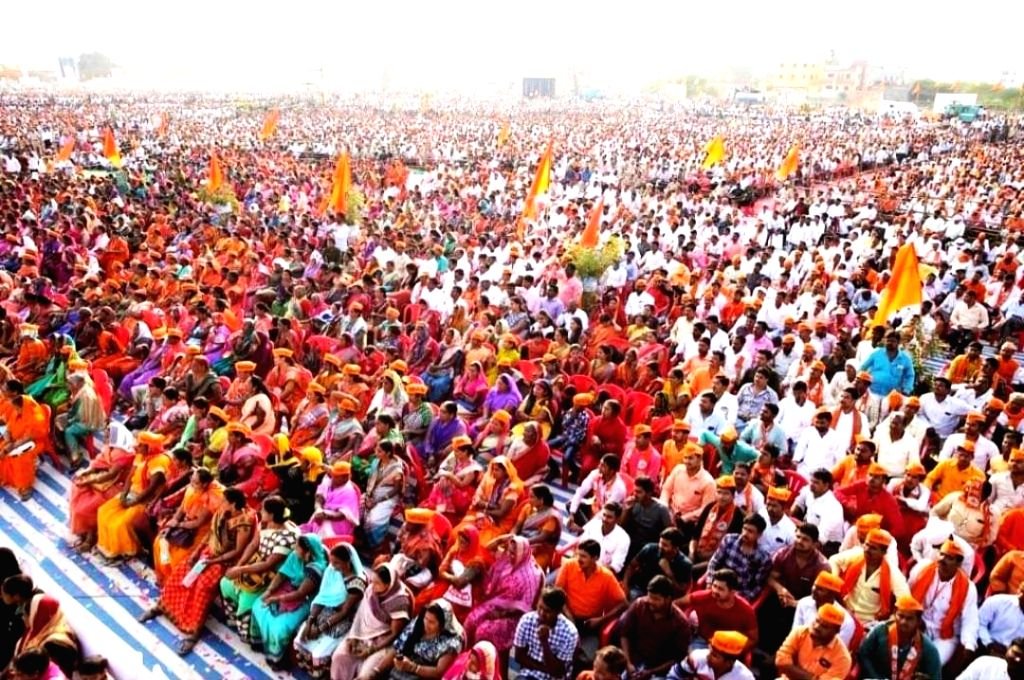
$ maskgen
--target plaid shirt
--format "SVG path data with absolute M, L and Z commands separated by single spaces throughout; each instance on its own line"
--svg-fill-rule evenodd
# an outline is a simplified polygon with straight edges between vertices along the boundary
M 549 636 L 549 643 L 552 651 L 557 658 L 565 663 L 566 673 L 558 676 L 531 669 L 521 669 L 517 677 L 532 680 L 562 680 L 571 677 L 574 654 L 579 641 L 579 635 L 573 623 L 565 616 L 560 614 Z M 517 626 L 514 636 L 513 646 L 525 648 L 529 657 L 537 662 L 543 662 L 544 656 L 542 645 L 538 634 L 539 618 L 537 612 L 530 612 L 521 618 Z
M 739 578 L 739 585 L 738 592 L 751 603 L 760 594 L 766 583 L 771 570 L 772 558 L 768 552 L 759 546 L 752 555 L 741 549 L 741 539 L 740 534 L 728 534 L 722 540 L 709 562 L 708 569 L 709 573 L 722 568 L 729 568 L 735 571 Z

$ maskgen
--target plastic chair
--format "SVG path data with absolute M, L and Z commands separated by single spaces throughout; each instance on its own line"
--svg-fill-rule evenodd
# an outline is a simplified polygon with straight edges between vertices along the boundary
M 624 398 L 623 403 L 624 419 L 627 425 L 631 427 L 637 424 L 645 421 L 648 412 L 654 403 L 654 398 L 652 395 L 634 390 L 627 393 Z
M 588 392 L 596 394 L 597 383 L 593 378 L 587 375 L 579 374 L 569 376 L 567 382 L 568 386 L 574 387 L 577 394 Z
M 782 470 L 783 473 L 787 481 L 787 486 L 790 490 L 794 499 L 803 487 L 808 484 L 808 480 L 794 470 Z
M 625 413 L 625 401 L 627 393 L 623 388 L 617 385 L 609 383 L 602 383 L 597 386 L 598 395 L 605 393 L 609 399 L 613 399 L 624 405 L 623 407 Z
M 322 539 L 323 546 L 328 551 L 332 550 L 337 545 L 343 543 L 354 544 L 354 536 L 348 535 L 336 536 L 326 537 Z
M 536 381 L 541 374 L 541 368 L 539 364 L 536 360 L 518 360 L 512 367 L 521 374 L 526 383 L 531 384 Z
M 986 575 L 987 571 L 983 555 L 983 551 L 979 550 L 975 552 L 974 574 L 971 579 L 975 585 L 979 584 Z
M 424 308 L 419 304 L 409 303 L 404 309 L 402 315 L 402 320 L 404 324 L 415 324 L 419 319 L 424 310 Z

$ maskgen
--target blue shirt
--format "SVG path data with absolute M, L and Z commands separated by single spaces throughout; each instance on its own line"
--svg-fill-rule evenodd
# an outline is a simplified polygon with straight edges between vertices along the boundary
M 890 359 L 886 347 L 879 347 L 872 352 L 859 369 L 872 374 L 871 392 L 880 396 L 885 396 L 894 390 L 905 395 L 912 394 L 915 383 L 915 372 L 912 360 L 906 351 L 901 349 L 897 351 L 895 358 Z

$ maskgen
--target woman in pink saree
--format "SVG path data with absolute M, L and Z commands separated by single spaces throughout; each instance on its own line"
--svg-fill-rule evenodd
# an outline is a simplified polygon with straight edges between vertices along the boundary
M 331 466 L 316 490 L 316 509 L 309 522 L 301 526 L 303 533 L 314 533 L 322 538 L 337 537 L 352 537 L 360 521 L 361 494 L 359 488 L 351 480 L 351 464 L 346 461 L 337 461 Z
M 499 653 L 510 651 L 516 627 L 521 617 L 534 609 L 544 578 L 543 573 L 533 558 L 530 544 L 525 537 L 506 535 L 497 538 L 486 547 L 496 554 L 496 561 L 487 574 L 482 598 L 464 622 L 468 643 L 474 643 L 481 640 L 488 640 L 494 643 Z

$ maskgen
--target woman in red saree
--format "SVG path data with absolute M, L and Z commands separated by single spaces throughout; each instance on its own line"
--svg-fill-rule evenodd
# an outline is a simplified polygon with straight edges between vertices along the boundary
M 28 604 L 26 618 L 26 630 L 15 647 L 15 656 L 30 649 L 41 648 L 48 652 L 53 663 L 57 665 L 68 678 L 72 677 L 73 670 L 77 663 L 80 652 L 79 644 L 75 634 L 68 623 L 58 601 L 49 595 L 35 594 Z
M 228 569 L 234 566 L 252 541 L 258 525 L 257 512 L 247 507 L 245 494 L 233 487 L 224 491 L 224 504 L 213 517 L 210 533 L 205 543 L 201 543 L 171 571 L 162 588 L 158 605 L 144 614 L 141 620 L 148 620 L 164 614 L 186 637 L 179 647 L 179 653 L 187 654 L 197 643 L 212 604 L 219 591 L 220 580 Z
M 475 603 L 479 602 L 483 591 L 483 585 L 492 557 L 481 544 L 480 532 L 474 525 L 461 526 L 455 530 L 455 541 L 440 564 L 437 579 L 417 595 L 414 602 L 414 610 L 419 611 L 436 599 L 445 599 L 451 603 L 456 616 L 460 621 L 464 621 Z
M 69 521 L 71 533 L 78 537 L 75 548 L 82 551 L 91 550 L 96 541 L 97 523 L 97 512 L 100 506 L 116 494 L 120 485 L 124 482 L 134 460 L 135 438 L 124 425 L 117 421 L 112 421 L 108 433 L 107 444 L 86 470 L 79 471 L 72 479 L 69 504 Z

